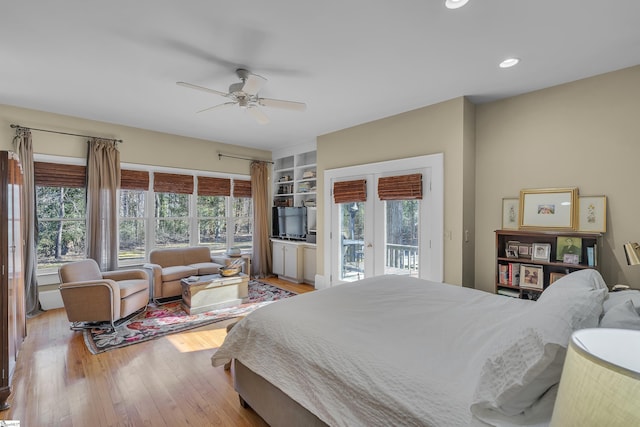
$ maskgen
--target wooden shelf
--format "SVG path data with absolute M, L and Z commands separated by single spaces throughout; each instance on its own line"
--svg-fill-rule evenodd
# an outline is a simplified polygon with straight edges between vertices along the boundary
M 500 289 L 517 290 L 520 298 L 535 299 L 551 284 L 552 279 L 578 270 L 591 268 L 598 269 L 598 248 L 601 247 L 602 233 L 587 233 L 571 231 L 552 231 L 496 230 L 496 265 L 495 288 L 497 294 Z M 569 237 L 575 240 L 579 240 L 580 245 L 579 264 L 572 264 L 557 260 L 558 248 L 558 238 L 562 238 Z M 536 286 L 528 287 L 513 285 L 513 280 L 519 280 L 519 272 L 513 272 L 513 267 L 519 268 L 522 264 L 533 266 L 533 270 L 537 272 L 542 271 L 542 276 L 537 281 L 541 288 Z M 549 260 L 532 258 L 531 249 L 534 244 L 544 244 L 549 245 Z M 510 245 L 518 247 L 522 246 L 518 252 L 519 257 L 507 257 L 507 250 Z M 589 257 L 586 248 L 593 248 L 593 265 L 589 265 Z M 510 263 L 512 272 L 509 276 L 509 269 Z

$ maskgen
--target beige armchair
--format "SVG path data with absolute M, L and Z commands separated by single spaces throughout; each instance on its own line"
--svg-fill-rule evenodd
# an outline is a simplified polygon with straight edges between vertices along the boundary
M 63 265 L 59 270 L 60 285 L 59 287 L 68 319 L 72 324 L 70 329 L 79 330 L 89 327 L 95 327 L 101 323 L 108 323 L 111 328 L 115 328 L 115 322 L 132 314 L 139 310 L 146 308 L 149 300 L 149 277 L 145 270 L 137 269 L 103 272 L 99 270 L 98 265 L 92 258 Z

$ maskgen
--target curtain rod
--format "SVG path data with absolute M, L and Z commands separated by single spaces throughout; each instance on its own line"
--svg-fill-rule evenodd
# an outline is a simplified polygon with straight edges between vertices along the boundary
M 39 131 L 53 133 L 66 135 L 83 137 L 90 138 L 96 138 L 108 140 L 113 141 L 117 143 L 123 143 L 123 140 L 111 138 L 105 138 L 85 135 L 70 133 L 58 131 L 42 129 L 25 127 L 19 125 L 11 124 L 10 127 L 19 129 Z
M 273 161 L 257 159 L 250 158 L 237 156 L 218 153 L 219 161 L 223 157 L 239 159 L 244 160 L 260 162 L 265 163 L 274 164 L 274 162 Z

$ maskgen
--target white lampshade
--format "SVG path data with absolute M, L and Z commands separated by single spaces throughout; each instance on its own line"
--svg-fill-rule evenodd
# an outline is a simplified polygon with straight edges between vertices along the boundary
M 640 331 L 630 330 L 598 328 L 579 330 L 572 335 L 567 354 L 551 422 L 551 426 L 559 427 L 614 426 L 640 426 Z

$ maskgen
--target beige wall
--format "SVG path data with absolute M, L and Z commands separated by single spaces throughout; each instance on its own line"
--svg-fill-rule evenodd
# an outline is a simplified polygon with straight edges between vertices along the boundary
M 225 158 L 219 160 L 217 155 L 218 151 L 229 154 L 254 158 L 271 159 L 271 152 L 198 139 L 184 137 L 83 119 L 2 105 L 0 105 L 0 150 L 13 150 L 12 140 L 16 131 L 10 128 L 10 124 L 18 124 L 26 127 L 46 129 L 78 134 L 120 139 L 125 142 L 119 145 L 122 162 L 149 165 L 172 167 L 196 170 L 243 174 L 249 174 L 249 161 Z M 86 157 L 86 138 L 33 131 L 34 151 L 39 154 L 46 154 L 82 158 Z
M 473 107 L 462 98 L 459 98 L 318 137 L 317 146 L 317 160 L 318 176 L 322 177 L 325 170 L 389 160 L 439 153 L 444 153 L 444 202 L 445 208 L 444 227 L 446 237 L 444 243 L 444 280 L 450 283 L 463 284 L 463 206 L 465 201 L 464 184 L 470 180 L 465 174 L 465 163 L 474 160 L 465 153 L 472 153 L 472 138 L 465 139 L 464 133 L 474 126 L 465 121 L 465 115 L 473 115 Z M 324 224 L 325 207 L 332 202 L 323 200 L 324 188 L 324 181 L 319 179 L 317 196 L 318 202 L 318 224 Z M 320 229 L 317 244 L 317 271 L 322 273 L 324 262 L 324 237 Z M 473 186 L 469 191 L 474 192 Z M 473 210 L 472 204 L 468 209 Z
M 495 269 L 495 239 L 493 231 L 501 227 L 501 198 L 518 196 L 521 188 L 578 187 L 581 195 L 606 195 L 608 199 L 608 214 L 607 229 L 601 251 L 601 271 L 608 284 L 626 283 L 640 289 L 640 267 L 627 267 L 622 246 L 627 241 L 640 241 L 640 192 L 638 186 L 640 159 L 640 66 L 630 68 L 503 100 L 476 106 L 476 260 L 475 279 L 477 288 L 493 292 Z

